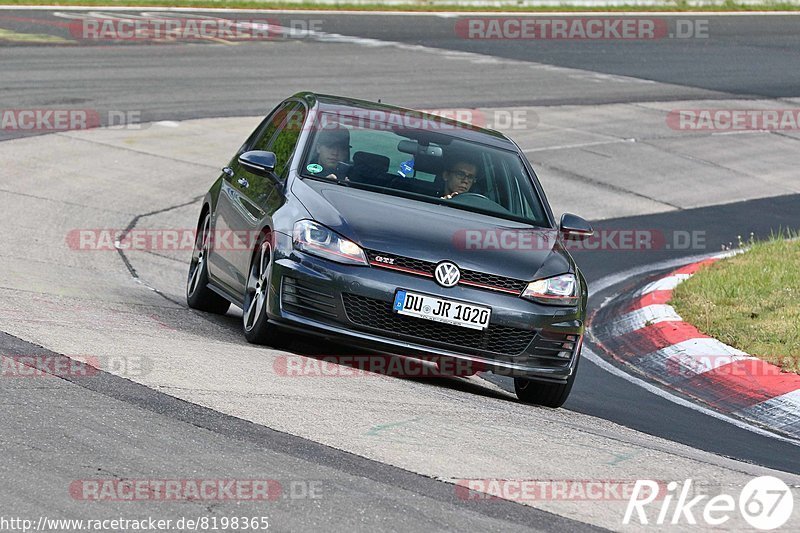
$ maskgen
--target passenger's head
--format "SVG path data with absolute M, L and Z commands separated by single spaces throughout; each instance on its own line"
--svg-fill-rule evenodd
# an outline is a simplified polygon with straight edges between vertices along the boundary
M 331 127 L 327 127 L 319 132 L 316 145 L 316 162 L 322 166 L 325 171 L 333 172 L 340 161 L 349 161 L 350 139 L 349 130 L 337 124 Z
M 450 149 L 445 155 L 442 176 L 444 180 L 445 188 L 444 195 L 468 192 L 479 178 L 479 159 L 473 154 L 465 151 Z

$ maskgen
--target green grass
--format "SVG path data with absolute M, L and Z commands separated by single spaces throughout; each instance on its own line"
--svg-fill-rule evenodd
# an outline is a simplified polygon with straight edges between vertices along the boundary
M 0 41 L 12 41 L 20 43 L 53 44 L 74 44 L 75 41 L 55 36 L 44 34 L 40 34 L 18 33 L 8 29 L 0 28 Z
M 684 320 L 696 326 L 700 331 L 729 345 L 781 367 L 786 371 L 800 373 L 800 240 L 797 232 L 788 232 L 765 241 L 745 243 L 749 249 L 743 253 L 711 264 L 677 287 L 670 303 Z
M 693 11 L 704 12 L 727 11 L 800 11 L 800 5 L 776 1 L 765 1 L 759 4 L 747 5 L 728 0 L 718 5 L 691 6 L 684 0 L 665 0 L 661 6 L 641 6 L 633 5 L 611 6 L 560 6 L 526 7 L 510 5 L 501 7 L 469 6 L 448 4 L 447 0 L 440 1 L 428 0 L 410 0 L 404 5 L 385 6 L 379 3 L 369 4 L 351 4 L 344 0 L 336 5 L 316 3 L 312 1 L 293 3 L 266 0 L 262 1 L 252 0 L 80 0 L 64 1 L 52 0 L 0 0 L 0 5 L 114 6 L 157 7 L 165 6 L 174 7 L 257 9 L 311 9 L 411 11 L 424 12 L 430 11 L 527 12 L 577 12 L 608 11 L 621 12 L 625 11 L 670 12 Z

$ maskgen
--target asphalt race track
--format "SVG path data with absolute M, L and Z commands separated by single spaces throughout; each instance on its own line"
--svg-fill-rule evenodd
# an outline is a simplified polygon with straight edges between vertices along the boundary
M 651 250 L 597 249 L 574 254 L 590 283 L 590 308 L 628 283 L 719 250 L 752 232 L 757 238 L 796 224 L 800 206 L 798 130 L 725 132 L 684 131 L 671 126 L 664 116 L 676 109 L 796 109 L 800 103 L 800 18 L 790 15 L 661 17 L 671 29 L 678 19 L 707 24 L 707 38 L 579 41 L 476 40 L 459 37 L 456 17 L 317 13 L 271 13 L 268 18 L 305 31 L 260 42 L 109 42 L 71 39 L 69 24 L 94 17 L 148 14 L 140 10 L 0 9 L 0 109 L 89 109 L 107 126 L 111 117 L 127 116 L 135 123 L 121 128 L 53 132 L 0 128 L 0 303 L 0 354 L 5 359 L 22 356 L 95 358 L 101 371 L 88 376 L 22 378 L 0 375 L 0 495 L 3 517 L 96 519 L 133 518 L 268 517 L 270 529 L 300 531 L 324 528 L 336 531 L 522 530 L 563 531 L 643 529 L 621 523 L 626 501 L 555 498 L 520 501 L 466 499 L 457 485 L 471 479 L 694 481 L 735 495 L 752 476 L 775 474 L 800 492 L 799 444 L 759 428 L 744 427 L 677 403 L 666 392 L 654 393 L 584 358 L 571 396 L 562 410 L 535 408 L 517 403 L 510 382 L 490 375 L 448 379 L 346 378 L 290 378 L 275 372 L 280 358 L 345 353 L 348 348 L 301 337 L 285 352 L 246 344 L 238 310 L 220 318 L 188 310 L 183 295 L 190 250 L 89 251 L 70 248 L 68 232 L 87 228 L 154 229 L 195 227 L 200 198 L 247 134 L 277 102 L 300 89 L 346 95 L 428 109 L 464 110 L 514 137 L 534 164 L 557 214 L 568 211 L 587 217 L 601 230 L 645 230 L 664 236 L 664 245 Z M 271 479 L 283 488 L 273 501 L 91 501 L 73 489 L 95 480 Z M 254 13 L 217 13 L 213 16 L 257 18 Z M 500 123 L 515 112 L 523 119 L 516 124 Z M 800 523 L 797 509 L 785 527 Z M 746 527 L 734 520 L 723 528 Z

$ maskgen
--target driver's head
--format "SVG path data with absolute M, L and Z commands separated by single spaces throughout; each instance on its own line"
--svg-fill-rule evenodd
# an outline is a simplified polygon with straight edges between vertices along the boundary
M 444 164 L 444 170 L 442 174 L 444 181 L 445 188 L 444 195 L 449 195 L 455 193 L 460 194 L 469 191 L 479 177 L 479 167 L 477 158 L 473 155 L 468 153 L 467 152 L 448 152 L 445 157 Z
M 316 147 L 317 154 L 316 162 L 322 166 L 326 171 L 333 172 L 340 161 L 349 161 L 350 139 L 349 131 L 336 123 L 335 127 L 329 127 L 320 131 Z

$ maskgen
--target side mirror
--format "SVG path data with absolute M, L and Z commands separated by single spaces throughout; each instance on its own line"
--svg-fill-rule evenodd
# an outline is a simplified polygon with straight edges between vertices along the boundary
M 568 240 L 582 240 L 593 235 L 594 232 L 592 226 L 584 219 L 576 215 L 568 213 L 564 213 L 561 218 L 560 225 L 560 231 L 563 237 Z
M 276 165 L 276 157 L 274 153 L 266 151 L 249 151 L 240 155 L 238 159 L 239 163 L 249 171 L 256 175 L 268 177 L 273 177 L 273 172 Z

